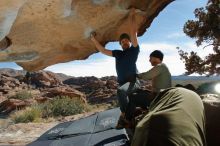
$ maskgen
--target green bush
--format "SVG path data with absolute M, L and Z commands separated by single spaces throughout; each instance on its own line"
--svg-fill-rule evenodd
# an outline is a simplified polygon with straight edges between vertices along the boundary
M 16 93 L 16 94 L 8 98 L 18 99 L 23 100 L 27 99 L 32 98 L 32 96 L 31 92 L 26 90 L 23 90 Z
M 66 96 L 62 96 L 60 97 L 56 97 L 54 100 L 50 101 L 47 102 L 42 105 L 43 113 L 43 117 L 50 117 L 67 116 L 82 113 L 85 109 L 84 103 L 82 101 L 78 100 L 74 100 Z
M 42 118 L 56 117 L 61 116 L 67 116 L 81 113 L 84 111 L 88 111 L 88 110 L 90 106 L 85 106 L 85 105 L 82 101 L 70 98 L 65 96 L 60 96 L 62 97 L 55 97 L 52 101 L 48 101 L 45 103 L 38 105 L 34 105 L 24 110 L 16 111 L 13 115 L 12 113 L 11 118 L 14 122 L 15 123 L 20 123 L 37 122 L 42 120 Z
M 17 111 L 12 117 L 12 120 L 16 123 L 25 123 L 37 121 L 41 118 L 42 114 L 42 112 L 40 108 L 36 106 L 33 106 L 31 107 L 21 111 Z

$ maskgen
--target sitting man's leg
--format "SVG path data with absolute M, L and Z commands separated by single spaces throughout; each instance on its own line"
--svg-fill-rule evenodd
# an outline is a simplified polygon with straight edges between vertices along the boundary
M 125 115 L 126 119 L 129 121 L 131 121 L 134 116 L 136 109 L 136 107 L 139 107 L 145 110 L 147 110 L 150 104 L 153 99 L 153 97 L 151 92 L 152 91 L 139 89 L 129 95 L 129 103 L 126 110 Z

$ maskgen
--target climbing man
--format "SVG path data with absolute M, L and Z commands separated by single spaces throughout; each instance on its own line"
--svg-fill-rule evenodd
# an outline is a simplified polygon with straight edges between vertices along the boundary
M 122 48 L 122 50 L 109 50 L 103 47 L 95 38 L 94 34 L 92 32 L 91 36 L 91 40 L 99 51 L 104 54 L 110 56 L 115 57 L 116 63 L 117 80 L 119 84 L 119 86 L 117 92 L 117 96 L 119 103 L 121 112 L 121 116 L 120 117 L 117 125 L 116 128 L 124 128 L 129 125 L 125 118 L 125 112 L 129 101 L 128 99 L 128 95 L 135 91 L 139 86 L 139 82 L 136 78 L 137 71 L 136 62 L 138 57 L 139 51 L 139 47 L 137 37 L 137 27 L 135 21 L 135 10 L 136 9 L 132 8 L 129 14 L 130 28 L 130 35 L 126 33 L 123 33 L 120 35 L 119 42 Z

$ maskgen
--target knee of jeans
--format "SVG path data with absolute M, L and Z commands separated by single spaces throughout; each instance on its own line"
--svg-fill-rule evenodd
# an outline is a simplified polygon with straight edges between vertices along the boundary
M 119 95 L 123 95 L 127 93 L 123 90 L 119 88 L 117 91 L 118 96 Z

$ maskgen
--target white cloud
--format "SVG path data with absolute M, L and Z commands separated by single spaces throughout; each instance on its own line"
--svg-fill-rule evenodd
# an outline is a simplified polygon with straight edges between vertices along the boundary
M 175 32 L 177 33 L 172 33 L 168 35 L 167 34 L 167 38 L 171 39 L 176 38 L 174 39 L 179 38 L 187 36 L 183 33 Z
M 202 46 L 198 47 L 196 45 L 194 42 L 187 42 L 189 43 L 185 43 L 182 48 L 183 49 L 188 52 L 194 51 L 197 52 L 198 55 L 203 58 L 208 55 L 208 54 L 213 53 L 213 49 L 211 48 L 214 46 L 207 46 L 209 44 L 205 44 L 205 42 Z M 205 47 L 206 45 L 207 47 Z

